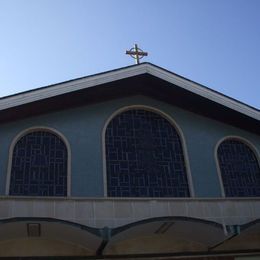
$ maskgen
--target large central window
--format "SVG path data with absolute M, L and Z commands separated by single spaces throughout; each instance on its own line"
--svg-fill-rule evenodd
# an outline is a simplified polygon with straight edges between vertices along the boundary
M 20 138 L 15 145 L 13 152 L 12 160 L 10 184 L 9 194 L 12 195 L 35 196 L 67 196 L 67 148 L 61 138 L 53 133 L 46 131 L 35 131 L 27 134 Z
M 116 116 L 111 120 L 107 127 L 105 136 L 106 152 L 107 186 L 108 196 L 125 197 L 186 197 L 190 196 L 182 146 L 179 135 L 175 128 L 167 119 L 156 113 L 142 109 L 131 109 Z

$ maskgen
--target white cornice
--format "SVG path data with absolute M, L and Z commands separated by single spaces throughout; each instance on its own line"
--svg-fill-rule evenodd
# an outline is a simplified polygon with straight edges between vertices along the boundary
M 0 110 L 2 110 L 13 107 L 36 101 L 76 91 L 84 89 L 98 85 L 111 82 L 117 80 L 143 74 L 147 72 L 145 66 L 140 66 L 136 67 L 130 67 L 127 69 L 122 69 L 87 77 L 86 78 L 76 79 L 71 81 L 53 85 L 49 87 L 37 89 L 12 96 L 4 98 L 0 101 Z
M 177 86 L 227 107 L 246 115 L 255 119 L 260 120 L 260 112 L 241 103 L 200 85 L 153 65 L 148 63 L 144 63 L 137 66 L 133 66 L 120 69 L 99 74 L 54 85 L 44 88 L 37 89 L 12 96 L 4 98 L 0 100 L 0 110 L 3 110 L 25 104 L 68 93 L 88 88 L 122 79 L 131 77 L 147 73 L 164 80 Z
M 151 65 L 147 67 L 147 69 L 148 73 L 154 76 L 162 79 L 189 91 L 204 97 L 215 102 L 244 114 L 250 117 L 260 120 L 260 112 L 243 104 L 237 101 L 227 97 L 214 91 L 200 85 L 196 83 L 183 78 L 159 68 Z

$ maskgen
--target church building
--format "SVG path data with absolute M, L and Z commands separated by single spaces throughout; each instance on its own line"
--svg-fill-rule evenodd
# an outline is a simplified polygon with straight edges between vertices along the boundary
M 0 98 L 0 258 L 17 259 L 139 259 L 232 260 L 260 260 L 260 115 L 259 110 L 150 63 L 142 63 L 94 75 L 80 78 Z

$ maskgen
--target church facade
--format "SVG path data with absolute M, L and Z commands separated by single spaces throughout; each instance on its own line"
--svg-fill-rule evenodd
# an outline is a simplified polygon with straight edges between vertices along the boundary
M 56 257 L 62 259 L 165 259 L 235 260 L 260 259 L 260 114 L 258 110 L 173 73 L 149 63 L 144 63 L 25 92 L 0 99 L 0 257 L 6 257 L 32 259 Z

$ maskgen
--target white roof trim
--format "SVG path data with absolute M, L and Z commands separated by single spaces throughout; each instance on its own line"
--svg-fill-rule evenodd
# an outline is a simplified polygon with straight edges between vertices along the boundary
M 44 88 L 42 88 L 8 97 L 4 98 L 0 101 L 0 110 L 1 110 L 48 98 L 71 92 L 84 89 L 98 85 L 111 82 L 122 79 L 147 73 L 176 85 L 184 89 L 201 96 L 227 107 L 237 111 L 255 119 L 260 120 L 260 113 L 256 110 L 232 99 L 215 92 L 200 85 L 178 76 L 172 73 L 148 63 L 144 63 L 139 65 L 120 69 L 108 72 L 66 82 Z
M 230 108 L 244 114 L 254 118 L 260 120 L 260 113 L 254 109 L 232 99 L 220 94 L 213 91 L 196 83 L 183 78 L 166 71 L 163 70 L 157 67 L 151 66 L 147 68 L 147 72 L 152 75 L 156 77 L 160 78 L 178 86 L 189 91 L 204 97 L 215 102 Z

